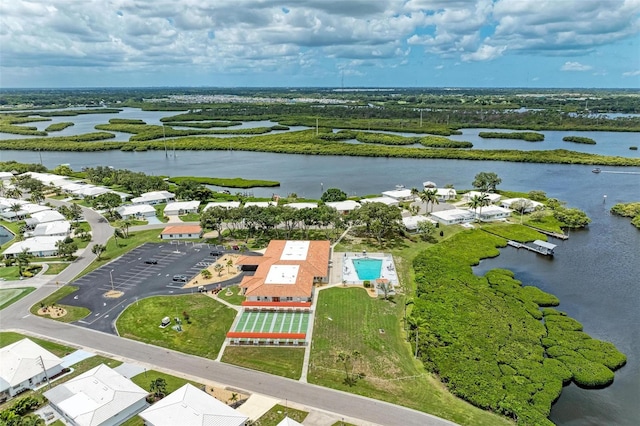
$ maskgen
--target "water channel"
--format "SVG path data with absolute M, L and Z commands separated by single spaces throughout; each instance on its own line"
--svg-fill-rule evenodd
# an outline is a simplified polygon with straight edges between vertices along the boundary
M 493 171 L 503 179 L 500 188 L 518 191 L 543 190 L 551 197 L 566 201 L 569 206 L 584 209 L 593 221 L 586 230 L 572 232 L 568 241 L 552 241 L 558 245 L 554 259 L 506 247 L 497 258 L 482 261 L 475 271 L 480 274 L 497 267 L 512 269 L 519 280 L 559 296 L 561 303 L 558 308 L 581 322 L 592 337 L 612 342 L 628 357 L 628 364 L 616 372 L 614 383 L 603 390 L 585 390 L 569 384 L 551 411 L 551 419 L 559 425 L 637 425 L 640 418 L 640 233 L 628 220 L 611 215 L 608 210 L 614 203 L 640 201 L 640 167 L 602 167 L 603 171 L 635 172 L 639 174 L 591 173 L 592 167 L 579 165 L 527 164 L 485 161 L 433 160 L 308 156 L 234 151 L 179 151 L 165 155 L 163 151 L 129 152 L 113 151 L 89 153 L 61 152 L 0 151 L 0 161 L 41 162 L 49 168 L 68 162 L 74 170 L 103 164 L 157 175 L 235 177 L 276 180 L 282 183 L 280 188 L 257 188 L 250 191 L 256 196 L 270 197 L 274 192 L 283 195 L 296 192 L 300 197 L 319 198 L 323 190 L 333 187 L 341 188 L 350 195 L 377 194 L 401 184 L 407 187 L 421 187 L 423 181 L 430 180 L 441 186 L 451 184 L 460 189 L 469 188 L 474 177 L 479 171 Z M 620 140 L 625 149 L 637 142 L 637 134 L 600 132 L 608 138 Z M 152 124 L 151 119 L 133 114 L 121 118 L 141 118 Z M 637 156 L 634 152 L 626 151 L 625 156 Z M 67 121 L 75 121 L 76 117 L 63 117 Z

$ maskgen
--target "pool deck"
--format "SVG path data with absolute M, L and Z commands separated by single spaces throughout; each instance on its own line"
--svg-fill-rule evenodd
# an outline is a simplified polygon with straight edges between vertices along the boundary
M 389 282 L 395 286 L 399 284 L 394 262 L 392 256 L 387 253 L 366 253 L 366 256 L 361 252 L 334 252 L 332 258 L 332 269 L 330 277 L 330 284 L 339 284 L 346 280 L 346 284 L 361 284 L 362 280 L 359 279 L 353 263 L 352 259 L 365 257 L 370 258 L 382 259 L 381 274 L 380 278 L 387 278 Z

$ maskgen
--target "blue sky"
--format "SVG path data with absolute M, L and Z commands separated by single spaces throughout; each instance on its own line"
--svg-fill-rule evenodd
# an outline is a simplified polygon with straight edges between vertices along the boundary
M 640 0 L 202 0 L 17 0 L 0 2 L 0 87 L 212 86 L 217 87 L 242 86 L 411 87 L 585 87 L 640 88 Z

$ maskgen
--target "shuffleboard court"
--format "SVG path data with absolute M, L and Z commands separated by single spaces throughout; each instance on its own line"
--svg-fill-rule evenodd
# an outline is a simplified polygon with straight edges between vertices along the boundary
M 272 338 L 276 336 L 291 335 L 306 335 L 307 328 L 309 323 L 310 312 L 274 311 L 265 312 L 251 311 L 244 311 L 230 334 L 238 336 L 242 335 L 247 337 L 260 338 Z

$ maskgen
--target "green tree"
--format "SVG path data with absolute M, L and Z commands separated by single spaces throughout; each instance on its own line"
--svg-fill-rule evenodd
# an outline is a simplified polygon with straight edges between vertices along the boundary
M 227 271 L 228 275 L 230 273 L 230 269 L 233 265 L 233 263 L 234 263 L 232 259 L 228 259 L 226 263 Z
M 218 277 L 220 277 L 224 268 L 221 264 L 217 264 L 214 266 L 214 270 L 218 273 Z
M 479 217 L 482 211 L 482 207 L 488 206 L 490 204 L 490 200 L 487 194 L 484 192 L 478 195 L 474 195 L 470 200 L 469 204 L 471 208 L 473 208 L 476 215 L 476 221 L 480 221 Z M 478 207 L 480 210 L 480 212 L 477 211 Z
M 345 378 L 344 383 L 350 386 L 355 386 L 357 379 L 353 372 L 355 366 L 355 362 L 359 359 L 361 355 L 359 351 L 354 350 L 350 353 L 344 352 L 339 352 L 337 356 L 337 361 L 343 365 L 345 372 Z
M 228 401 L 231 405 L 235 404 L 238 400 L 239 396 L 238 393 L 232 392 L 230 397 Z
M 407 322 L 409 326 L 410 331 L 415 337 L 415 358 L 418 358 L 419 350 L 419 339 L 420 333 L 424 332 L 427 325 L 428 325 L 426 319 L 422 317 L 412 315 L 407 318 Z
M 107 192 L 109 193 L 102 194 L 94 198 L 92 202 L 93 207 L 100 210 L 106 210 L 111 219 L 115 219 L 115 209 L 122 204 L 122 200 L 120 196 L 112 192 Z
M 482 192 L 495 192 L 496 188 L 502 181 L 495 172 L 481 172 L 476 175 L 474 180 L 472 184 L 473 187 L 478 189 Z
M 217 232 L 219 242 L 223 241 L 222 240 L 222 225 L 224 221 L 228 216 L 228 211 L 224 208 L 216 206 L 212 208 L 207 209 L 201 213 L 200 218 L 200 224 L 203 229 L 208 230 L 212 230 Z
M 435 224 L 429 220 L 424 220 L 417 223 L 417 231 L 424 240 L 430 240 L 435 232 L 436 228 Z
M 163 378 L 157 378 L 153 380 L 152 379 L 149 390 L 156 398 L 161 398 L 165 396 L 166 394 L 166 385 L 167 387 L 166 380 Z
M 422 202 L 426 203 L 427 208 L 429 213 L 431 213 L 433 209 L 434 204 L 440 204 L 437 195 L 437 189 L 425 189 L 418 194 L 418 196 Z
M 211 278 L 212 276 L 211 272 L 207 269 L 202 269 L 200 273 L 203 278 L 203 279 L 207 280 Z
M 325 202 L 332 202 L 343 201 L 347 199 L 347 194 L 339 188 L 329 188 L 323 193 L 321 197 L 321 201 Z
M 16 255 L 19 271 L 19 275 L 22 276 L 24 270 L 29 266 L 32 256 L 27 248 L 24 248 L 21 252 Z
M 56 243 L 56 249 L 57 247 L 59 257 L 68 259 L 72 258 L 73 254 L 78 248 L 77 244 L 71 238 L 67 238 Z
M 102 259 L 101 258 L 101 256 L 106 250 L 106 245 L 96 244 L 94 244 L 91 250 L 92 250 L 92 253 L 96 255 L 98 260 Z
M 532 209 L 533 205 L 533 203 L 529 200 L 525 199 L 521 199 L 516 201 L 511 204 L 511 209 L 518 212 L 520 215 L 520 221 L 521 225 L 523 223 L 523 219 L 525 212 Z

